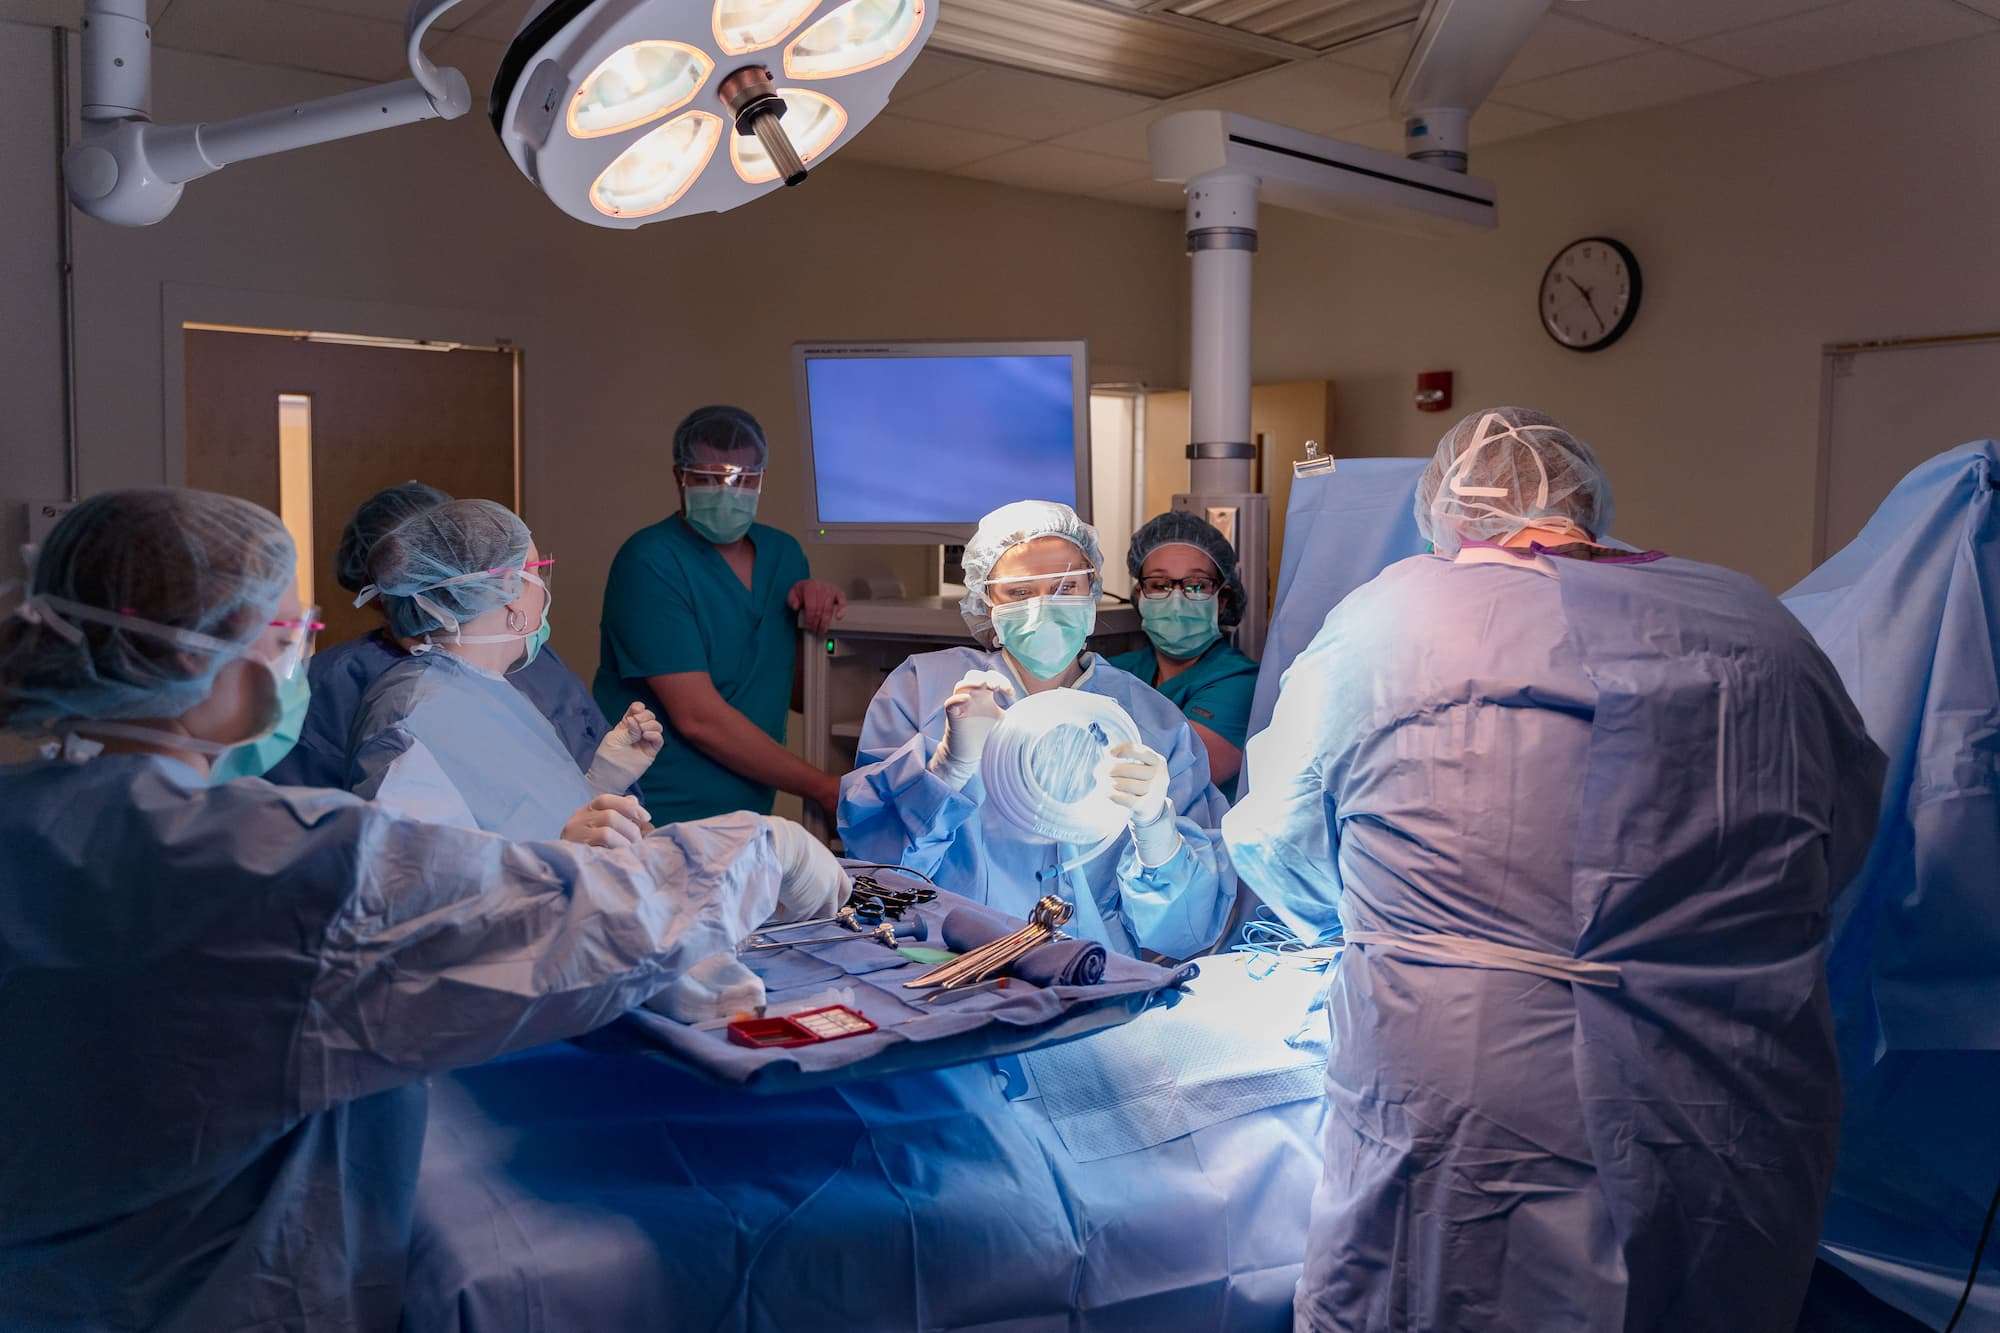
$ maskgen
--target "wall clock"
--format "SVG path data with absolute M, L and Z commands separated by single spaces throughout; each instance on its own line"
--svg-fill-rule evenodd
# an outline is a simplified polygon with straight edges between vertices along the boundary
M 1613 238 L 1598 236 L 1580 239 L 1564 247 L 1550 262 L 1542 278 L 1538 294 L 1538 311 L 1544 329 L 1559 344 L 1576 352 L 1600 351 L 1618 340 L 1631 325 L 1639 307 L 1642 288 L 1640 267 L 1631 249 Z

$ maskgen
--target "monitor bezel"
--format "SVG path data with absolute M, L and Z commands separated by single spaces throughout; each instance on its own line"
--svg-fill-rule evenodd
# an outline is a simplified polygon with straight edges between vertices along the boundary
M 1072 361 L 1077 513 L 1089 523 L 1092 510 L 1089 402 L 1090 388 L 1087 339 L 981 340 L 951 339 L 899 339 L 872 341 L 803 341 L 793 344 L 795 402 L 806 469 L 810 537 L 825 542 L 890 545 L 947 546 L 964 545 L 976 530 L 976 521 L 961 524 L 843 523 L 821 521 L 807 366 L 812 359 L 964 356 L 969 357 L 1067 355 Z

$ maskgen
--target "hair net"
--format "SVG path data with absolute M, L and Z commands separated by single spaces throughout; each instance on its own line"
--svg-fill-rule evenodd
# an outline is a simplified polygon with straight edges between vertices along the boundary
M 368 560 L 375 543 L 410 517 L 450 501 L 451 495 L 424 483 L 412 480 L 377 492 L 359 506 L 341 533 L 335 557 L 335 577 L 338 585 L 356 595 L 370 582 Z
M 744 461 L 740 465 L 761 471 L 768 463 L 768 447 L 762 427 L 751 414 L 741 408 L 725 405 L 711 405 L 694 410 L 677 426 L 674 438 L 674 467 L 682 468 L 738 459 L 718 458 L 714 455 L 753 454 L 755 461 Z
M 1444 436 L 1418 485 L 1414 508 L 1419 529 L 1441 554 L 1455 554 L 1464 541 L 1501 541 L 1529 526 L 1572 526 L 1594 537 L 1607 535 L 1613 517 L 1610 483 L 1592 449 L 1545 413 L 1518 407 L 1499 407 L 1467 415 Z
M 488 499 L 452 500 L 413 516 L 377 540 L 369 564 L 373 582 L 361 600 L 379 594 L 391 631 L 402 638 L 418 638 L 434 632 L 454 632 L 465 622 L 519 597 L 523 586 L 522 572 L 532 540 L 528 527 L 510 509 Z
M 1069 505 L 1048 501 L 1024 500 L 1009 504 L 987 514 L 964 549 L 962 563 L 967 591 L 961 602 L 961 613 L 974 636 L 989 647 L 994 640 L 990 618 L 991 603 L 984 587 L 996 563 L 1011 547 L 1045 536 L 1061 537 L 1076 546 L 1096 572 L 1102 570 L 1102 555 L 1095 529 L 1083 521 Z
M 1213 561 L 1221 577 L 1223 598 L 1218 607 L 1219 624 L 1225 629 L 1240 624 L 1248 596 L 1241 580 L 1237 552 L 1222 532 L 1200 516 L 1190 512 L 1168 511 L 1156 516 L 1135 532 L 1128 548 L 1128 570 L 1135 582 L 1140 578 L 1145 560 L 1154 550 L 1166 545 L 1186 545 L 1200 550 Z
M 156 488 L 105 493 L 84 501 L 62 517 L 31 562 L 27 596 L 10 617 L 0 621 L 0 724 L 24 730 L 67 719 L 175 718 L 207 699 L 219 670 L 261 636 L 295 577 L 294 544 L 277 516 L 246 500 L 197 490 Z

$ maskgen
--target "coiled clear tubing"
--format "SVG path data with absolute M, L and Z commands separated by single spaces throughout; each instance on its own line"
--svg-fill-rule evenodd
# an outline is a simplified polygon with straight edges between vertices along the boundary
M 1141 741 L 1139 730 L 1120 705 L 1107 697 L 1070 689 L 1057 689 L 1026 697 L 1007 708 L 985 745 L 980 769 L 988 805 L 1008 823 L 1030 835 L 1073 846 L 1100 848 L 1124 831 L 1130 812 L 1110 798 L 1111 748 Z

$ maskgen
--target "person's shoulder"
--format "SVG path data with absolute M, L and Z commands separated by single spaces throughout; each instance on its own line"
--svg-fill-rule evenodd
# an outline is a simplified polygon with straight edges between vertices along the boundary
M 1109 666 L 1143 679 L 1144 675 L 1151 674 L 1153 651 L 1150 645 L 1144 645 L 1119 654 L 1103 656 L 1101 660 Z
M 621 544 L 613 560 L 613 569 L 638 561 L 654 564 L 665 562 L 679 563 L 684 558 L 694 534 L 672 516 L 649 524 L 630 534 Z
M 1255 677 L 1261 669 L 1258 661 L 1251 658 L 1231 643 L 1223 642 L 1216 648 L 1212 663 L 1212 683 L 1244 676 Z
M 768 552 L 781 560 L 805 565 L 807 561 L 801 544 L 796 537 L 785 530 L 761 523 L 753 523 L 751 531 L 752 538 L 759 551 Z

